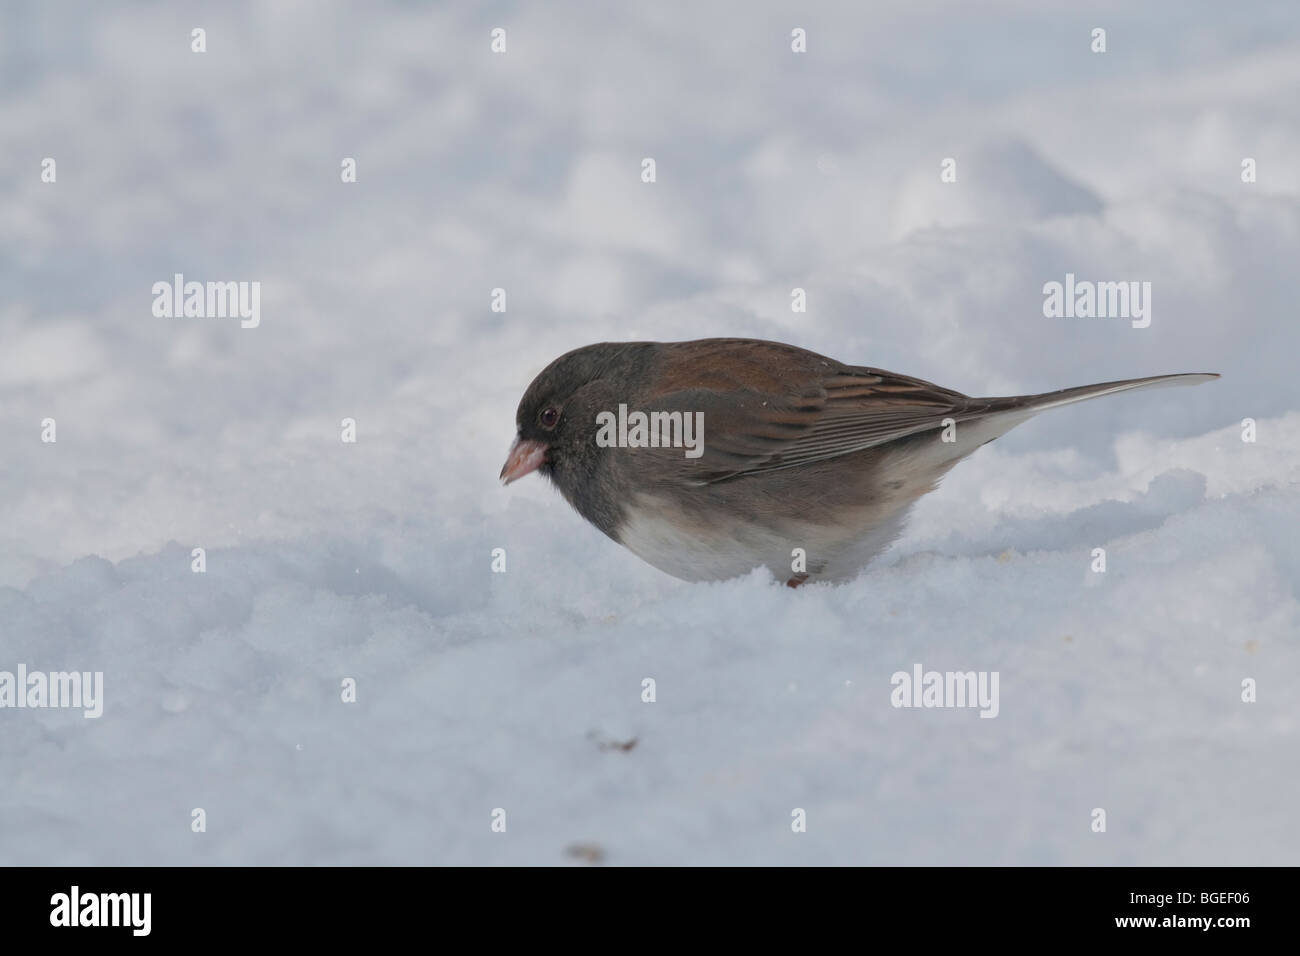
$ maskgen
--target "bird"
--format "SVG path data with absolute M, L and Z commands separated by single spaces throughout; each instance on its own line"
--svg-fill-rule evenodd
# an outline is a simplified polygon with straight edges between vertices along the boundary
M 507 485 L 535 471 L 548 478 L 576 511 L 604 534 L 663 572 L 689 582 L 719 581 L 748 574 L 762 566 L 791 588 L 813 581 L 840 582 L 852 579 L 902 533 L 910 508 L 962 458 L 1044 410 L 1121 392 L 1160 386 L 1197 384 L 1220 377 L 1215 373 L 1181 373 L 1137 378 L 1009 397 L 974 397 L 910 376 L 839 361 L 790 344 L 746 338 L 708 338 L 681 342 L 604 342 L 577 348 L 555 359 L 528 385 L 517 408 L 515 438 L 499 478 Z

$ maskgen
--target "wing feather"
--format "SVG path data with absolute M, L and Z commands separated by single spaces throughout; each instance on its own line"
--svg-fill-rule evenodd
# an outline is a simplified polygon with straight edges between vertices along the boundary
M 943 419 L 969 417 L 974 403 L 965 395 L 924 381 L 874 368 L 846 366 L 829 358 L 789 346 L 750 340 L 714 340 L 706 344 L 688 342 L 692 349 L 674 358 L 671 374 L 659 377 L 665 385 L 654 398 L 655 410 L 705 412 L 704 454 L 694 459 L 681 458 L 682 476 L 694 482 L 709 483 L 838 457 L 941 426 Z

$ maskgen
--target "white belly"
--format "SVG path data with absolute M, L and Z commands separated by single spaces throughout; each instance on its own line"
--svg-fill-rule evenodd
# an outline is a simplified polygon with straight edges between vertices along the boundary
M 729 516 L 722 509 L 710 515 L 707 527 L 686 519 L 682 509 L 664 500 L 642 495 L 628 512 L 618 532 L 621 543 L 651 565 L 687 581 L 720 580 L 743 575 L 762 565 L 783 583 L 801 574 L 795 566 L 795 548 L 805 551 L 807 580 L 840 581 L 851 579 L 899 537 L 913 502 L 931 489 L 956 462 L 1033 415 L 1036 410 L 1018 410 L 958 425 L 955 442 L 944 442 L 938 429 L 930 441 L 901 443 L 888 452 L 881 468 L 882 483 L 863 496 L 867 503 L 835 512 L 835 524 L 816 524 L 790 519 L 756 523 Z
M 642 498 L 620 528 L 620 542 L 648 564 L 685 581 L 722 580 L 747 574 L 757 567 L 767 567 L 781 583 L 806 573 L 809 580 L 845 580 L 853 577 L 899 535 L 905 519 L 905 507 L 888 515 L 862 515 L 863 521 L 835 528 L 793 523 L 789 528 L 781 530 L 740 522 L 698 530 L 666 517 L 675 512 L 652 499 Z M 796 548 L 803 551 L 802 563 L 796 567 Z

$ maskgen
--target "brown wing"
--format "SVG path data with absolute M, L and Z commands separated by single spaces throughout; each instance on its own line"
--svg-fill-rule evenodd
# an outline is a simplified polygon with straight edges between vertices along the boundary
M 982 404 L 954 391 L 921 380 L 873 368 L 846 366 L 827 357 L 777 343 L 735 338 L 673 344 L 677 352 L 656 379 L 662 385 L 650 399 L 654 410 L 704 412 L 703 454 L 697 459 L 681 459 L 680 474 L 691 481 L 714 482 L 743 475 L 797 466 L 858 451 L 939 426 L 945 417 L 965 418 L 977 414 Z

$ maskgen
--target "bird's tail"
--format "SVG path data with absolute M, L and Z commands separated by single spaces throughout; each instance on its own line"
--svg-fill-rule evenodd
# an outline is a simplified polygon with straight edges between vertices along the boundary
M 955 443 L 936 445 L 941 461 L 949 465 L 1045 410 L 1112 394 L 1133 390 L 1166 386 L 1199 384 L 1220 377 L 1215 373 L 1183 373 L 1155 376 L 1087 385 L 1038 394 L 1002 397 L 971 398 L 965 408 L 948 413 L 958 424 Z
M 992 412 L 1004 410 L 1011 411 L 1022 409 L 1035 412 L 1120 392 L 1149 388 L 1200 384 L 1220 377 L 1217 373 L 1179 373 L 1116 381 L 1069 388 L 1041 394 L 979 400 L 988 403 Z

